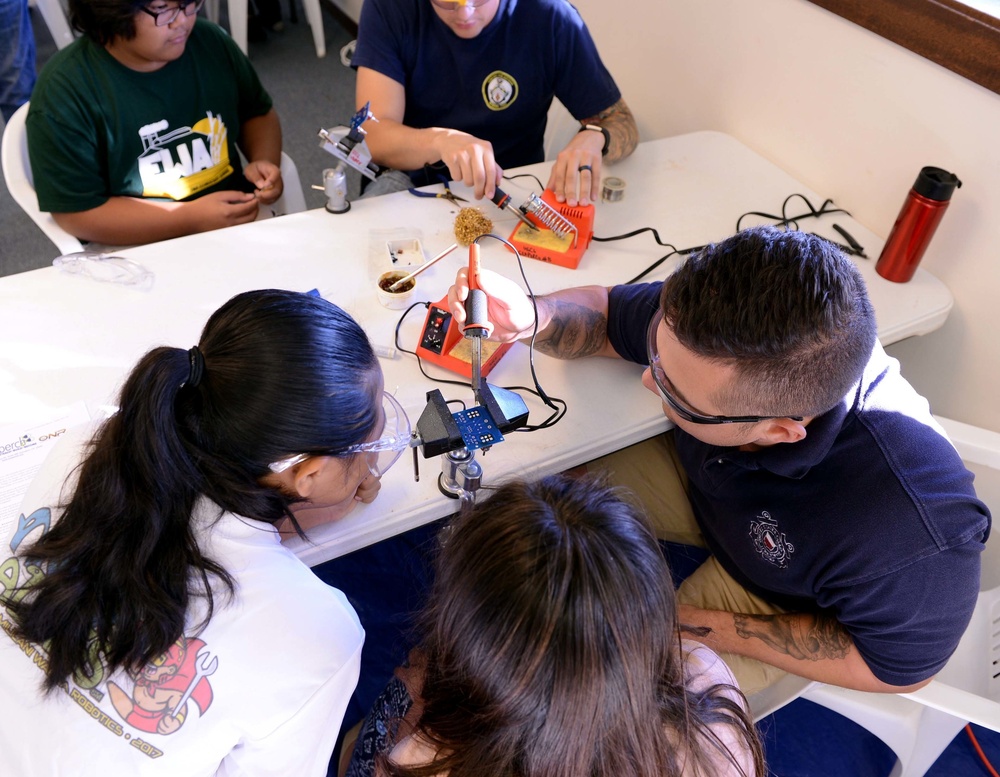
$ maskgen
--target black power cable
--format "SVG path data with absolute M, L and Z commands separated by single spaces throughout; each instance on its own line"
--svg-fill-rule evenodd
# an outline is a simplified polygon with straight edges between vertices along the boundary
M 522 257 L 513 245 L 502 237 L 492 234 L 486 234 L 476 239 L 477 243 L 484 238 L 492 238 L 506 245 L 514 254 L 517 259 L 519 270 L 534 310 L 535 320 L 529 345 L 529 366 L 534 389 L 521 386 L 503 387 L 512 391 L 518 390 L 527 392 L 539 398 L 547 406 L 554 411 L 539 424 L 527 425 L 514 430 L 518 432 L 529 432 L 552 427 L 565 416 L 567 405 L 564 399 L 549 396 L 540 385 L 534 363 L 534 345 L 538 330 L 538 313 L 536 300 L 525 273 Z M 415 350 L 405 349 L 400 342 L 400 329 L 403 322 L 414 308 L 423 305 L 425 309 L 430 308 L 431 302 L 418 302 L 409 306 L 402 314 L 395 328 L 394 338 L 395 346 L 399 351 L 413 355 L 417 358 L 419 370 L 431 382 L 464 387 L 468 385 L 464 382 L 432 377 L 425 370 L 422 360 Z

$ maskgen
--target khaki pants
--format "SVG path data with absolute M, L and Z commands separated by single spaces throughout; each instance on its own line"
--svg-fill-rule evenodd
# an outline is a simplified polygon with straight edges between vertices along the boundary
M 612 484 L 627 488 L 633 492 L 653 523 L 657 535 L 661 540 L 705 548 L 706 544 L 695 520 L 688 496 L 688 479 L 678 460 L 672 433 L 668 432 L 590 462 L 585 466 L 589 472 L 605 472 Z M 746 590 L 725 571 L 713 556 L 706 560 L 681 586 L 677 598 L 682 603 L 708 609 L 751 614 L 776 614 L 784 611 Z M 724 652 L 721 656 L 731 669 L 744 693 L 750 695 L 774 683 L 784 675 L 784 671 L 756 660 Z

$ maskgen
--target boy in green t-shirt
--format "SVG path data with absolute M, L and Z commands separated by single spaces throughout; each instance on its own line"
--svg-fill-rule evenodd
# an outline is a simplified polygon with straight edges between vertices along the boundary
M 143 0 L 69 0 L 71 23 L 85 35 L 55 55 L 42 71 L 31 100 L 27 123 L 29 155 L 40 208 L 51 213 L 59 225 L 80 239 L 114 245 L 146 243 L 253 221 L 260 205 L 272 204 L 282 194 L 280 121 L 249 60 L 220 28 L 195 16 L 205 0 Z M 239 151 L 249 160 L 242 172 Z

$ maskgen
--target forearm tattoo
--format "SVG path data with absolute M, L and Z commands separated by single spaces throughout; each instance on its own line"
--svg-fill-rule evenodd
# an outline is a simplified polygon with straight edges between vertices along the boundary
M 547 303 L 550 308 L 550 323 L 536 339 L 534 346 L 544 353 L 562 359 L 570 359 L 595 355 L 601 351 L 607 340 L 607 319 L 605 315 L 591 308 L 572 302 L 548 299 Z
M 583 123 L 599 124 L 609 131 L 609 148 L 604 161 L 614 162 L 629 156 L 634 150 L 638 142 L 638 131 L 634 117 L 622 98 L 615 104 L 593 117 L 586 119 Z
M 853 645 L 851 639 L 836 619 L 828 616 L 795 614 L 766 616 L 759 615 L 733 614 L 737 635 L 744 639 L 758 638 L 776 651 L 800 660 L 816 661 L 830 659 L 845 659 Z

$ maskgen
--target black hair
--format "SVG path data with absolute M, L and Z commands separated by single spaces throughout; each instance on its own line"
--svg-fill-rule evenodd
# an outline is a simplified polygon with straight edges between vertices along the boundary
M 719 401 L 727 413 L 813 416 L 833 408 L 860 378 L 876 341 L 875 317 L 861 273 L 835 245 L 817 236 L 795 231 L 784 232 L 772 227 L 754 227 L 708 247 L 682 264 L 665 282 L 660 298 L 665 320 L 681 344 L 697 355 L 735 367 L 736 378 Z
M 197 595 L 207 598 L 207 622 L 213 612 L 213 576 L 232 592 L 234 582 L 227 571 L 200 551 L 191 518 L 196 502 L 204 495 L 222 511 L 273 524 L 286 517 L 295 498 L 263 483 L 271 463 L 293 454 L 332 450 L 366 440 L 381 420 L 379 365 L 364 331 L 345 311 L 318 297 L 290 291 L 266 290 L 238 294 L 213 314 L 205 326 L 196 352 L 161 346 L 147 353 L 129 375 L 121 392 L 118 412 L 104 423 L 91 440 L 75 485 L 58 521 L 25 554 L 47 568 L 47 575 L 20 591 L 8 605 L 21 636 L 48 649 L 44 686 L 49 692 L 73 672 L 88 672 L 93 639 L 108 669 L 138 669 L 168 649 L 182 634 L 189 604 Z
M 135 17 L 141 8 L 148 4 L 149 0 L 68 0 L 69 19 L 72 27 L 90 38 L 103 48 L 118 38 L 129 41 L 136 36 Z

